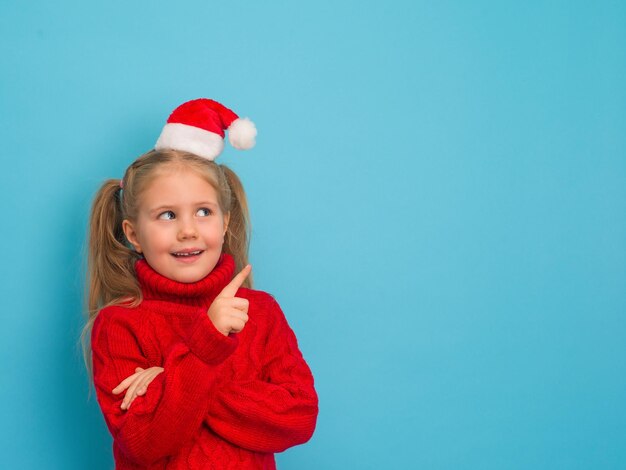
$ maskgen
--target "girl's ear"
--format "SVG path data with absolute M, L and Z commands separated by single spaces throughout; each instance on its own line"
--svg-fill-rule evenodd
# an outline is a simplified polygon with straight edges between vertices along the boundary
M 128 219 L 124 219 L 122 223 L 122 228 L 125 235 L 127 239 L 133 246 L 138 253 L 142 253 L 141 246 L 138 240 L 137 236 L 136 231 L 132 223 Z

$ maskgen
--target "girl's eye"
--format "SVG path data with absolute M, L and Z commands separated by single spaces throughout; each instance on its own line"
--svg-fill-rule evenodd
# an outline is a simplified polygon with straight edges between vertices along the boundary
M 202 208 L 198 210 L 197 214 L 201 216 L 207 216 L 211 214 L 211 210 L 207 208 Z
M 170 220 L 174 219 L 175 218 L 175 214 L 171 211 L 165 211 L 158 216 L 159 219 Z

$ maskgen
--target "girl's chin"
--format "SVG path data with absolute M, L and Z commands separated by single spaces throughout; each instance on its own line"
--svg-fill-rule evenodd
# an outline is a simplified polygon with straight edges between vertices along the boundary
M 184 283 L 193 283 L 201 280 L 211 273 L 219 260 L 219 255 L 211 257 L 206 251 L 195 257 L 195 261 L 187 260 L 183 263 L 177 259 L 167 260 L 162 258 L 149 260 L 147 257 L 146 260 L 150 266 L 165 277 L 174 281 Z M 149 262 L 154 260 L 154 263 Z
M 180 267 L 170 272 L 167 277 L 178 282 L 185 283 L 190 283 L 197 282 L 205 278 L 214 269 L 215 265 L 208 267 L 206 265 L 202 266 L 198 265 L 197 266 L 191 265 L 183 267 Z

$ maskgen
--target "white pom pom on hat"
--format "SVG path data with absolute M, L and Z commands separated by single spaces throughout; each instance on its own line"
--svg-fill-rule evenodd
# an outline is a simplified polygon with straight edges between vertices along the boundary
M 246 150 L 254 147 L 257 131 L 253 122 L 247 118 L 240 118 L 231 110 L 216 101 L 204 98 L 200 98 L 183 103 L 172 112 L 157 141 L 154 149 L 174 149 L 187 151 L 208 159 L 212 161 L 222 152 L 224 145 L 224 130 L 228 130 L 230 143 L 235 149 Z

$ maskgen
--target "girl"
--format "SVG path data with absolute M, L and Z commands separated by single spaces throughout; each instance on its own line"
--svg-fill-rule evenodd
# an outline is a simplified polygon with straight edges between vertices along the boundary
M 223 149 L 224 129 L 228 129 L 231 145 L 242 150 L 253 146 L 256 133 L 254 125 L 213 100 L 201 99 L 184 103 L 172 113 L 154 148 L 131 164 L 122 180 L 106 180 L 94 199 L 90 223 L 89 274 L 89 319 L 82 334 L 90 331 L 93 381 L 105 422 L 113 437 L 113 453 L 117 469 L 275 469 L 274 453 L 308 441 L 315 430 L 318 412 L 318 400 L 311 371 L 302 356 L 294 334 L 277 302 L 267 293 L 252 289 L 251 268 L 247 261 L 249 223 L 246 198 L 238 177 L 229 169 L 212 161 Z

